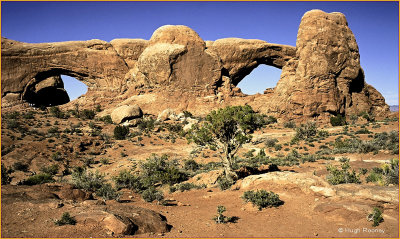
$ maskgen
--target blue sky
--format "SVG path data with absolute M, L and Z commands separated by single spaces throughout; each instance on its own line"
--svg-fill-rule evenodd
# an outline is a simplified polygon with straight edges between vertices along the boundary
M 295 46 L 298 27 L 302 16 L 307 11 L 313 9 L 319 9 L 329 12 L 341 12 L 346 15 L 349 25 L 355 36 L 360 50 L 361 64 L 365 72 L 367 82 L 379 90 L 384 96 L 389 105 L 398 104 L 398 43 L 399 39 L 398 24 L 398 2 L 391 2 L 1 2 L 1 36 L 20 41 L 33 43 L 78 40 L 100 39 L 107 41 L 117 38 L 138 38 L 149 39 L 155 29 L 165 24 L 180 25 L 186 25 L 192 28 L 205 40 L 214 40 L 227 37 L 237 37 L 251 39 L 259 39 L 273 43 L 286 44 Z M 279 79 L 280 70 L 261 66 L 256 69 L 239 85 L 245 93 L 261 92 L 268 87 L 274 87 Z M 69 93 L 76 90 L 66 88 Z

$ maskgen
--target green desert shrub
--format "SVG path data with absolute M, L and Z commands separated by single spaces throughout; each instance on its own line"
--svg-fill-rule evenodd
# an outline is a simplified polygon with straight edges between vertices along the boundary
M 114 129 L 114 138 L 118 140 L 122 140 L 126 138 L 126 137 L 129 133 L 129 127 L 125 126 L 117 125 Z
M 142 198 L 147 202 L 153 202 L 155 200 L 159 201 L 157 202 L 162 202 L 164 198 L 164 196 L 162 192 L 158 190 L 153 187 L 151 187 L 145 190 L 141 193 Z
M 192 189 L 199 189 L 207 187 L 204 185 L 198 185 L 191 183 L 181 183 L 179 184 L 174 185 L 169 188 L 171 193 L 178 191 L 182 192 L 191 190 Z
M 54 182 L 53 176 L 49 174 L 45 173 L 41 173 L 32 176 L 23 181 L 22 184 L 27 185 L 35 185 L 47 183 Z
M 375 207 L 373 208 L 373 212 L 367 216 L 367 220 L 373 222 L 372 226 L 375 227 L 379 225 L 380 223 L 384 221 L 383 217 L 382 216 L 382 212 L 379 208 Z
M 235 182 L 234 180 L 224 177 L 220 177 L 217 179 L 217 183 L 220 189 L 224 191 L 225 190 L 230 189 L 231 187 Z
M 35 112 L 33 111 L 29 111 L 27 112 L 22 114 L 22 117 L 25 119 L 34 119 L 34 116 Z
M 43 173 L 50 174 L 48 175 L 53 175 L 57 174 L 58 170 L 59 170 L 59 166 L 55 164 L 49 166 L 45 166 L 41 167 L 40 171 Z
M 61 152 L 58 151 L 52 154 L 52 159 L 55 161 L 62 161 L 63 159 Z
M 371 122 L 375 121 L 375 118 L 373 117 L 374 116 L 366 112 L 362 112 L 358 115 L 361 117 L 365 119 L 369 122 Z
M 62 219 L 56 220 L 54 221 L 55 225 L 59 226 L 68 225 L 74 225 L 76 224 L 76 220 L 72 217 L 70 215 L 68 212 L 64 212 L 61 218 Z
M 296 128 L 296 123 L 293 121 L 287 121 L 289 122 L 285 122 L 284 125 L 285 128 L 289 128 L 293 129 Z
M 380 168 L 377 167 L 373 168 L 369 175 L 366 177 L 366 181 L 369 182 L 376 182 L 380 185 L 386 185 L 393 184 L 398 185 L 399 183 L 399 160 L 397 159 L 391 159 L 389 163 L 382 164 Z
M 81 111 L 79 115 L 81 119 L 85 120 L 90 119 L 94 119 L 94 118 L 96 114 L 93 110 L 85 109 L 82 111 Z
M 222 156 L 225 177 L 236 180 L 238 176 L 232 167 L 234 158 L 239 149 L 246 143 L 250 142 L 254 131 L 264 126 L 266 123 L 263 115 L 257 113 L 248 105 L 243 106 L 229 106 L 213 111 L 206 116 L 206 121 L 199 124 L 194 124 L 186 135 L 187 140 L 201 146 L 209 146 L 218 149 Z
M 186 170 L 195 171 L 199 169 L 200 167 L 200 166 L 195 160 L 191 159 L 190 159 L 186 161 L 185 161 L 184 165 L 184 169 Z
M 73 184 L 75 188 L 82 189 L 88 191 L 94 192 L 101 188 L 106 182 L 105 177 L 105 176 L 101 174 L 97 171 L 96 172 L 92 172 L 82 168 L 78 167 L 79 168 L 75 168 L 72 174 L 72 184 Z
M 343 115 L 337 114 L 339 115 L 330 117 L 330 122 L 332 126 L 341 126 L 346 125 L 346 119 Z
M 61 110 L 56 106 L 52 106 L 54 107 L 50 107 L 50 114 L 54 117 L 62 119 L 64 119 L 68 118 L 68 114 L 67 114 Z
M 222 214 L 226 211 L 226 207 L 221 205 L 218 205 L 217 208 L 217 215 L 212 219 L 216 222 L 214 223 L 220 224 L 224 224 L 229 222 L 233 219 L 230 217 L 228 217 Z
M 265 116 L 264 119 L 265 121 L 265 125 L 274 124 L 272 123 L 277 123 L 277 118 L 273 116 Z
M 172 185 L 187 180 L 187 175 L 182 171 L 178 167 L 173 161 L 168 161 L 168 156 L 164 155 L 160 156 L 154 154 L 140 165 L 141 171 L 140 175 L 142 178 L 142 182 L 144 183 L 145 187 L 149 187 L 155 185 L 156 183 L 167 184 Z
M 247 191 L 243 193 L 242 199 L 246 202 L 251 202 L 255 207 L 256 205 L 260 211 L 264 208 L 273 207 L 277 207 L 283 204 L 284 203 L 281 199 L 280 201 L 279 195 L 274 193 L 275 192 L 269 192 L 265 190 L 261 189 L 263 190 L 253 191 Z
M 315 122 L 314 121 L 310 121 L 305 124 L 301 124 L 300 126 L 296 128 L 296 133 L 294 137 L 295 140 L 300 140 L 309 139 L 317 134 L 317 126 Z
M 144 118 L 139 121 L 137 125 L 140 131 L 145 132 L 149 132 L 153 130 L 154 130 L 155 124 L 155 120 L 153 118 L 149 117 L 150 118 Z
M 327 176 L 327 181 L 331 184 L 333 185 L 351 183 L 361 183 L 359 175 L 357 175 L 354 169 L 350 171 L 351 168 L 349 162 L 343 162 L 341 165 L 341 169 L 335 166 L 331 165 L 327 165 L 327 170 L 329 173 Z
M 133 190 L 137 192 L 141 192 L 143 189 L 143 185 L 139 176 L 135 175 L 131 172 L 127 170 L 121 170 L 117 176 L 113 177 L 113 179 L 117 188 L 118 189 L 127 188 Z
M 107 183 L 103 185 L 98 189 L 96 191 L 96 195 L 100 197 L 104 200 L 119 200 L 120 195 L 115 188 L 113 188 L 111 184 Z
M 265 140 L 265 146 L 268 147 L 275 147 L 276 143 L 278 143 L 278 139 L 274 138 L 268 138 L 266 139 Z
M 187 111 L 183 111 L 184 117 L 187 118 L 192 118 L 193 116 L 193 114 L 191 112 Z
M 20 117 L 20 113 L 16 111 L 12 112 L 6 113 L 2 116 L 2 118 L 7 119 L 18 119 Z
M 112 119 L 110 115 L 106 115 L 104 116 L 99 118 L 98 120 L 108 124 L 112 124 L 113 123 Z

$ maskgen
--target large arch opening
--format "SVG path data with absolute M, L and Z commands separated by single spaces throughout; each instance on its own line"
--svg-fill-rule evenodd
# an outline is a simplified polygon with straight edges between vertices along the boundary
M 22 99 L 27 102 L 31 105 L 37 107 L 44 106 L 46 107 L 51 106 L 55 106 L 65 104 L 73 100 L 86 93 L 88 89 L 87 85 L 72 76 L 77 76 L 75 77 L 80 78 L 83 76 L 74 72 L 68 72 L 64 70 L 56 69 L 51 69 L 53 70 L 43 72 L 39 72 L 28 84 L 25 89 L 22 95 Z
M 253 70 L 246 76 L 241 80 L 237 86 L 241 89 L 242 93 L 249 95 L 253 95 L 258 93 L 263 94 L 266 89 L 275 87 L 280 78 L 281 72 L 282 70 L 278 68 L 262 64 Z

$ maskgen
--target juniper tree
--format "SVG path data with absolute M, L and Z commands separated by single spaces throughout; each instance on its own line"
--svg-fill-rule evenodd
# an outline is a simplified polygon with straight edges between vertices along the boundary
M 257 129 L 261 128 L 265 123 L 264 116 L 256 113 L 248 104 L 244 106 L 228 106 L 228 107 L 212 111 L 206 118 L 205 123 L 193 125 L 187 136 L 188 141 L 203 146 L 207 146 L 219 149 L 221 153 L 220 156 L 224 166 L 225 177 L 230 180 L 237 180 L 237 175 L 233 170 L 232 165 L 235 155 L 242 146 L 242 145 L 251 141 L 252 136 L 251 134 Z

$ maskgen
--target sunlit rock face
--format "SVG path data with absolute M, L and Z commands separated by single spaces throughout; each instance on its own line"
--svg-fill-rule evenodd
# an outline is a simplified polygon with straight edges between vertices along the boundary
M 349 116 L 363 111 L 382 116 L 390 112 L 380 92 L 365 83 L 364 74 L 360 64 L 360 57 L 357 43 L 344 15 L 340 13 L 328 13 L 318 10 L 306 12 L 301 21 L 298 32 L 296 47 L 270 43 L 260 40 L 254 40 L 231 38 L 205 42 L 194 30 L 186 26 L 162 26 L 154 32 L 150 40 L 136 39 L 115 39 L 109 43 L 101 40 L 33 44 L 18 42 L 2 37 L 2 64 L 1 79 L 2 107 L 19 104 L 26 102 L 30 103 L 43 100 L 41 91 L 55 99 L 42 104 L 63 104 L 68 102 L 69 98 L 54 78 L 62 74 L 72 76 L 88 85 L 88 93 L 79 99 L 79 103 L 83 105 L 95 102 L 106 102 L 106 107 L 114 107 L 123 101 L 138 105 L 146 112 L 157 114 L 166 108 L 191 110 L 201 112 L 226 105 L 249 104 L 263 113 L 272 114 L 285 120 L 294 119 L 303 120 L 316 118 L 326 120 L 333 115 L 339 114 Z M 261 94 L 250 97 L 245 95 L 236 87 L 241 80 L 260 64 L 268 65 L 282 69 L 281 77 L 275 88 L 268 90 L 267 94 Z M 55 85 L 38 90 L 40 86 L 48 84 L 49 79 L 53 79 Z

